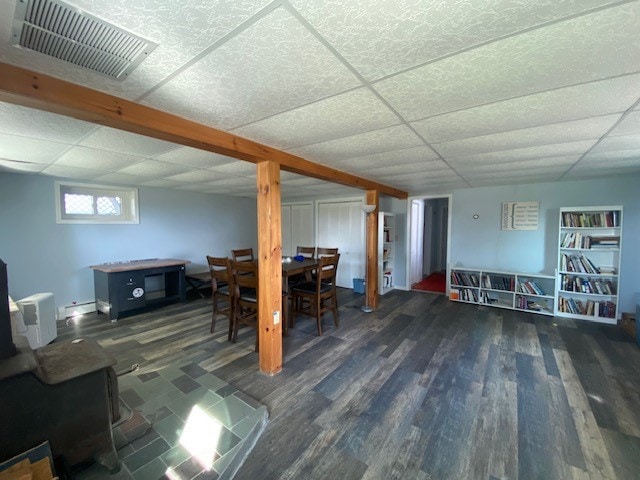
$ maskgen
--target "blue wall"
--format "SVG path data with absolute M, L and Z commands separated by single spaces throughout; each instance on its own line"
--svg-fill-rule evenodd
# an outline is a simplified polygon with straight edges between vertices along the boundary
M 140 223 L 132 225 L 55 224 L 54 178 L 35 175 L 0 173 L 0 257 L 8 266 L 9 293 L 15 300 L 39 292 L 54 292 L 57 307 L 69 305 L 74 301 L 81 303 L 94 300 L 93 272 L 88 266 L 107 262 L 151 258 L 177 258 L 192 261 L 186 271 L 206 271 L 206 255 L 228 256 L 232 248 L 250 247 L 257 248 L 256 200 L 157 188 L 139 188 Z
M 635 311 L 634 293 L 640 290 L 640 175 L 622 177 L 577 181 L 464 189 L 454 191 L 452 200 L 451 265 L 460 264 L 467 267 L 477 267 L 511 271 L 554 273 L 557 262 L 557 245 L 560 207 L 623 205 L 623 227 L 620 278 L 620 310 L 626 312 Z M 500 220 L 502 202 L 513 201 L 540 201 L 539 229 L 535 231 L 502 231 Z M 473 219 L 474 214 L 480 215 L 478 220 Z

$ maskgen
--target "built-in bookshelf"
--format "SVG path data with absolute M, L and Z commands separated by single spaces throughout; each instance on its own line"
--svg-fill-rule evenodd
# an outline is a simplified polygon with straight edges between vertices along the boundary
M 554 275 L 510 272 L 479 269 L 451 268 L 450 300 L 471 303 L 548 315 L 553 315 L 555 310 L 554 294 L 555 290 L 555 279 Z
M 378 254 L 379 262 L 378 268 L 379 276 L 378 292 L 382 295 L 393 289 L 394 283 L 395 236 L 395 214 L 386 212 L 379 212 L 378 225 L 378 240 L 379 250 Z
M 560 209 L 559 222 L 558 259 L 556 289 L 556 315 L 561 316 L 613 324 L 617 322 L 618 310 L 619 276 L 622 228 L 622 206 L 598 206 L 596 207 L 569 207 Z

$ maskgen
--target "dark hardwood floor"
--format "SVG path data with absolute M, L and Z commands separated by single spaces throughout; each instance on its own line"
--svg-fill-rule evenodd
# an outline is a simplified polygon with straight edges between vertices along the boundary
M 209 334 L 210 304 L 199 298 L 110 324 L 101 316 L 86 316 L 77 323 L 59 326 L 60 339 L 92 336 L 117 357 L 119 370 L 140 363 L 139 377 L 166 368 L 191 366 L 209 371 L 269 407 L 270 422 L 235 478 L 244 479 L 580 479 L 640 479 L 640 349 L 616 328 L 453 302 L 443 296 L 429 293 L 394 291 L 382 297 L 379 309 L 367 315 L 358 310 L 363 298 L 346 289 L 340 292 L 340 328 L 334 328 L 330 314 L 325 319 L 325 334 L 318 338 L 313 320 L 301 317 L 283 344 L 285 359 L 283 372 L 271 378 L 259 372 L 253 330 L 241 329 L 238 344 L 227 343 L 224 317 L 219 318 L 216 334 Z

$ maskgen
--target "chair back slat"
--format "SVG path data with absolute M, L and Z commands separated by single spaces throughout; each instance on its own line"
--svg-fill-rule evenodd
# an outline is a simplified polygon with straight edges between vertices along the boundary
M 308 247 L 298 246 L 297 249 L 297 255 L 300 255 L 306 258 L 314 259 L 315 258 L 316 248 L 314 247 Z
M 233 260 L 239 262 L 246 262 L 254 260 L 253 249 L 251 248 L 246 248 L 244 249 L 236 249 L 232 250 Z
M 318 247 L 316 250 L 317 258 L 320 258 L 330 256 L 334 256 L 338 254 L 338 248 L 326 248 Z

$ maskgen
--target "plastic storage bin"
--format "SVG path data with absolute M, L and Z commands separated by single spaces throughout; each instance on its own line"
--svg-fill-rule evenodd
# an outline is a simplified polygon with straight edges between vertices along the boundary
M 353 289 L 355 293 L 361 293 L 361 294 L 365 293 L 365 282 L 363 278 L 353 278 Z

